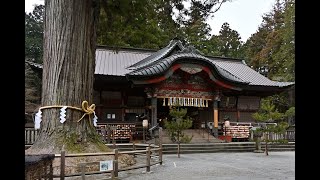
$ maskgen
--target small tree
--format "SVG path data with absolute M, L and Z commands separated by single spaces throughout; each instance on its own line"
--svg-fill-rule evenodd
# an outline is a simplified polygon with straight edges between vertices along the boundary
M 184 134 L 183 131 L 184 130 L 190 128 L 192 125 L 192 121 L 187 115 L 186 117 L 187 111 L 187 109 L 176 107 L 178 108 L 174 108 L 170 109 L 170 113 L 168 114 L 172 117 L 171 118 L 170 120 L 165 122 L 165 127 L 167 130 L 172 141 L 179 143 L 178 144 L 178 158 L 180 158 L 180 143 L 187 143 L 191 141 L 192 137 L 190 137 Z
M 271 142 L 287 142 L 283 139 L 275 140 L 269 139 L 269 134 L 272 133 L 284 134 L 286 130 L 288 127 L 288 123 L 283 121 L 285 114 L 283 113 L 278 112 L 278 111 L 275 107 L 275 106 L 271 101 L 267 99 L 263 99 L 261 103 L 261 107 L 258 112 L 252 114 L 252 117 L 259 122 L 270 123 L 263 126 L 254 131 L 255 134 L 265 134 L 265 138 L 263 140 L 265 143 L 265 152 L 267 156 L 268 154 L 268 143 Z M 256 140 L 256 143 L 260 143 L 260 139 L 259 136 Z
M 295 107 L 290 107 L 285 113 L 286 116 L 288 120 L 288 123 L 292 125 L 293 124 L 295 124 L 295 122 L 293 121 L 295 117 Z

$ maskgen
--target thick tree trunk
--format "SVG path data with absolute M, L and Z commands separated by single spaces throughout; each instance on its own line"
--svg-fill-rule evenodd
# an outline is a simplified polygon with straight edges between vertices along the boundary
M 88 101 L 90 107 L 92 102 L 93 90 L 93 83 L 95 63 L 96 29 L 97 11 L 99 10 L 97 2 L 93 0 L 46 0 L 45 5 L 44 47 L 42 89 L 42 106 L 58 105 L 80 107 L 83 101 Z M 42 109 L 42 119 L 39 136 L 33 146 L 26 151 L 26 153 L 59 153 L 63 145 L 66 152 L 90 152 L 106 150 L 96 132 L 92 122 L 93 115 L 87 115 L 79 122 L 77 122 L 85 112 L 69 109 L 66 112 L 66 121 L 62 124 L 60 121 L 60 108 Z

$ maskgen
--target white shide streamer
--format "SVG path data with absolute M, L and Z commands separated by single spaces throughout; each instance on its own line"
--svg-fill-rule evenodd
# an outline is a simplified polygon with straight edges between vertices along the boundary
M 93 123 L 96 128 L 97 125 L 97 121 L 98 117 L 96 115 L 94 111 L 94 114 Z
M 67 106 L 63 106 L 60 110 L 60 123 L 64 123 L 66 121 L 66 117 L 65 119 L 66 115 L 66 110 Z
M 42 120 L 41 116 L 42 117 L 41 113 L 42 114 L 41 110 L 39 109 L 40 110 L 36 113 L 35 118 L 35 127 L 34 125 L 35 129 L 40 129 L 40 124 Z

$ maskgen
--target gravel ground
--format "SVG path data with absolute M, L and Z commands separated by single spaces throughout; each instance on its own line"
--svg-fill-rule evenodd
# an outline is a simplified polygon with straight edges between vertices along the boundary
M 210 180 L 214 179 L 223 180 L 264 180 L 268 179 L 277 180 L 282 180 L 286 179 L 291 180 L 295 179 L 295 151 L 290 151 L 288 152 L 269 152 L 269 156 L 267 156 L 263 153 L 249 153 L 245 152 L 241 153 L 212 153 L 190 154 L 181 154 L 180 158 L 172 154 L 163 156 L 163 165 L 157 165 L 151 166 L 151 172 L 146 173 L 145 168 L 127 171 L 125 172 L 119 172 L 119 179 L 124 180 L 201 180 Z M 94 177 L 86 177 L 86 179 L 94 179 L 98 180 L 107 179 L 111 178 L 103 178 L 99 175 Z

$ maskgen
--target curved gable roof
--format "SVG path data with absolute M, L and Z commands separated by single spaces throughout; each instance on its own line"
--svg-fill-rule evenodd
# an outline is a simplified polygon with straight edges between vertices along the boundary
M 252 86 L 268 86 L 283 87 L 288 86 L 294 84 L 293 82 L 281 82 L 273 81 L 262 75 L 251 68 L 245 64 L 242 60 L 229 58 L 216 57 L 204 56 L 200 54 L 197 50 L 191 47 L 183 47 L 179 41 L 171 41 L 169 45 L 150 56 L 131 66 L 130 65 L 132 71 L 127 73 L 126 76 L 130 79 L 134 79 L 140 77 L 145 77 L 158 76 L 165 73 L 174 63 L 181 60 L 186 61 L 190 60 L 194 63 L 199 62 L 199 63 L 204 62 L 210 64 L 213 68 L 220 76 L 228 81 L 242 84 L 246 84 Z M 175 53 L 170 52 L 179 44 L 181 50 Z
M 228 58 L 204 56 L 197 52 L 200 52 L 190 47 L 184 47 L 180 41 L 176 40 L 172 40 L 168 46 L 158 51 L 142 49 L 126 48 L 119 48 L 118 52 L 111 49 L 98 47 L 96 51 L 96 61 L 95 74 L 111 76 L 127 76 L 129 79 L 132 78 L 158 76 L 169 70 L 175 62 L 185 63 L 189 60 L 195 63 L 202 63 L 204 62 L 211 65 L 215 71 L 215 72 L 228 81 L 251 86 L 261 86 L 282 87 L 286 87 L 294 84 L 294 82 L 281 82 L 273 81 L 255 71 L 240 60 Z M 28 61 L 26 61 L 29 65 L 42 70 L 42 65 Z
M 180 50 L 184 49 L 184 48 L 181 42 L 176 40 L 171 40 L 169 44 L 165 47 L 161 49 L 153 54 L 138 62 L 126 68 L 127 69 L 132 69 L 134 70 L 139 68 L 143 68 L 160 59 L 163 58 L 173 51 L 175 48 L 179 48 Z
M 235 76 L 226 70 L 220 67 L 215 65 L 215 63 L 212 63 L 210 59 L 199 54 L 191 53 L 178 53 L 170 56 L 166 58 L 155 61 L 146 65 L 142 68 L 140 68 L 127 74 L 129 76 L 152 76 L 159 75 L 163 73 L 171 67 L 174 62 L 184 59 L 201 61 L 206 62 L 210 64 L 224 77 L 225 77 L 231 81 L 241 83 L 249 83 L 244 81 L 236 76 Z

